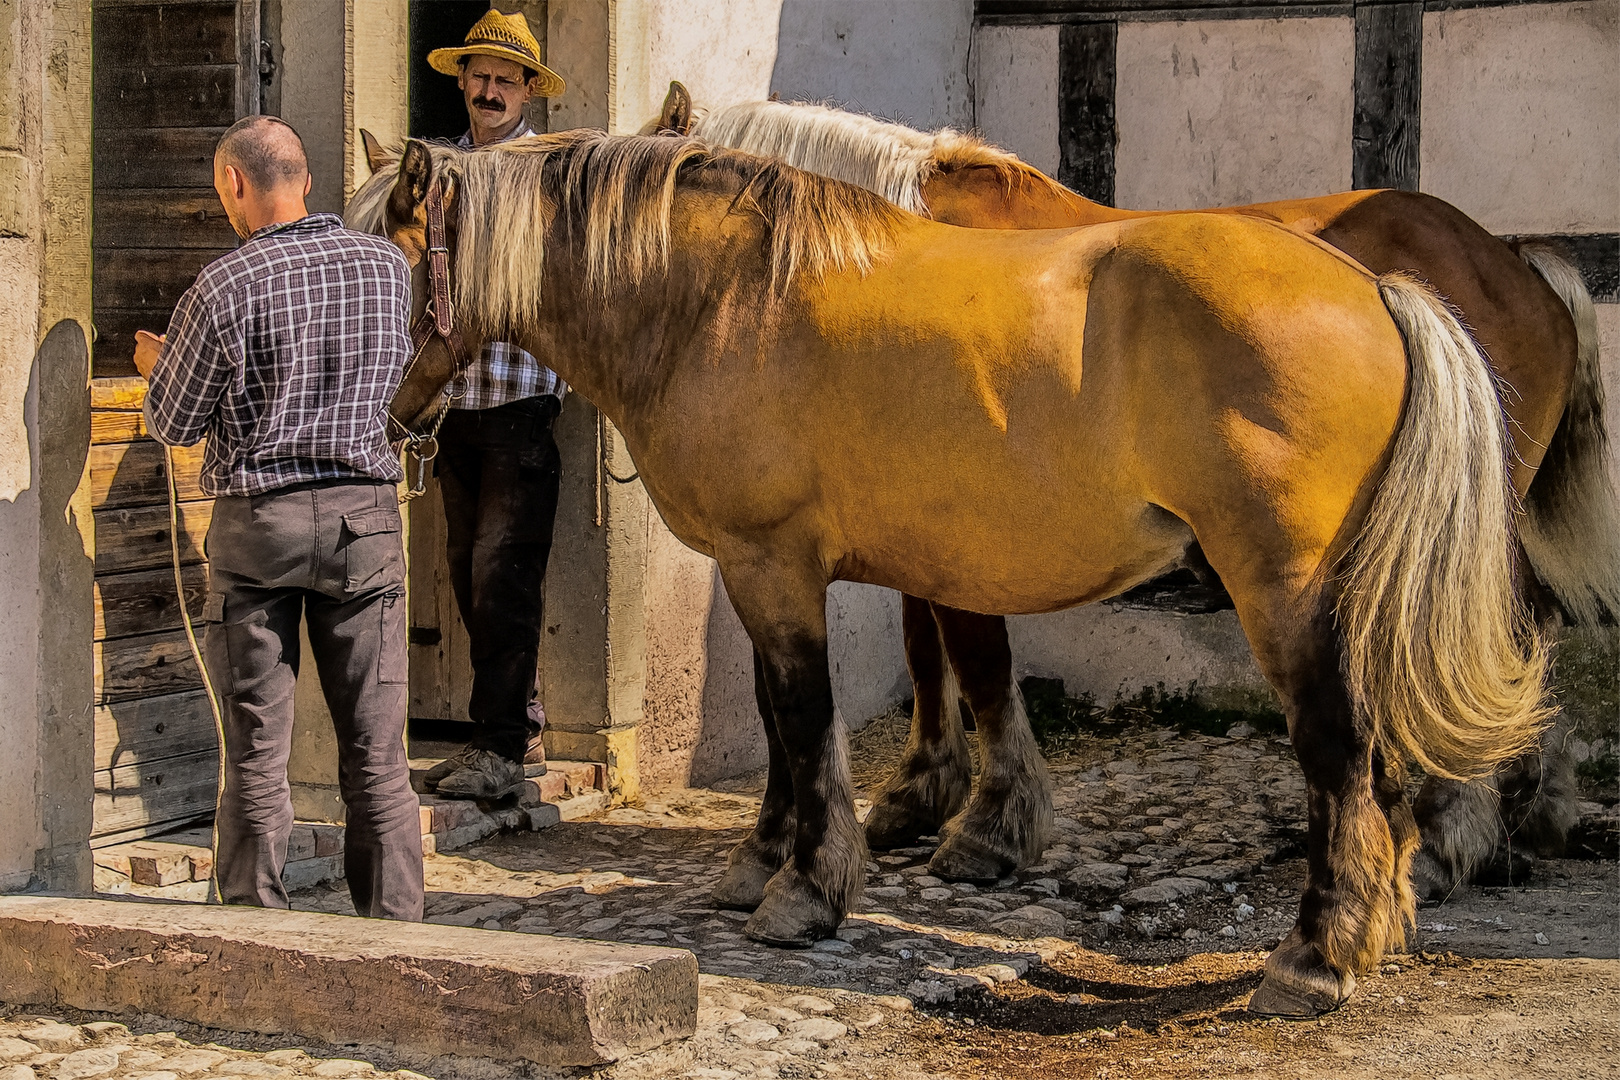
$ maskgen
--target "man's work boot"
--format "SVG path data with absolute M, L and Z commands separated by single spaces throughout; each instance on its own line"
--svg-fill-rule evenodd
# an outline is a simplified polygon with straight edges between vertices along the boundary
M 425 772 L 422 777 L 422 784 L 429 793 L 435 792 L 440 782 L 453 773 L 465 767 L 469 764 L 473 751 L 470 746 L 462 748 Z
M 546 775 L 547 771 L 547 762 L 542 737 L 538 733 L 529 740 L 523 763 L 525 777 L 534 778 Z
M 542 733 L 546 720 L 543 704 L 537 699 L 533 699 L 528 706 L 527 717 L 530 735 L 524 759 L 525 775 L 530 778 L 545 776 L 547 771 L 546 757 L 542 739 Z
M 449 798 L 496 799 L 516 791 L 525 782 L 524 765 L 487 750 L 470 750 L 467 764 L 439 781 L 436 791 L 439 796 Z

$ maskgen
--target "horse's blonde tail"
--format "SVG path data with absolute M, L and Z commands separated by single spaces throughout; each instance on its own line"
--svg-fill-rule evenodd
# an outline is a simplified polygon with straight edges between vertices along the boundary
M 1620 617 L 1620 507 L 1607 466 L 1608 439 L 1595 305 L 1578 271 L 1547 246 L 1527 244 L 1519 248 L 1520 257 L 1554 290 L 1570 311 L 1577 333 L 1577 363 L 1564 413 L 1525 499 L 1526 515 L 1519 534 L 1532 567 L 1575 622 L 1592 626 L 1606 614 Z
M 1413 758 L 1430 773 L 1461 779 L 1481 776 L 1532 747 L 1551 715 L 1544 689 L 1547 653 L 1516 594 L 1513 523 L 1516 502 L 1509 478 L 1504 421 L 1491 372 L 1473 340 L 1434 292 L 1406 274 L 1380 276 L 1378 290 L 1406 345 L 1409 372 L 1406 403 L 1386 473 L 1349 557 L 1338 613 L 1345 646 L 1344 669 L 1353 703 L 1387 753 Z

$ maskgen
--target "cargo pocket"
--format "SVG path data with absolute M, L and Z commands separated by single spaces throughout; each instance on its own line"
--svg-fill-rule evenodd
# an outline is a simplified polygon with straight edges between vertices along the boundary
M 404 564 L 400 533 L 401 525 L 397 507 L 379 506 L 342 515 L 346 534 L 345 545 L 346 575 L 344 590 L 351 593 L 366 592 L 404 583 Z
M 378 652 L 378 681 L 384 684 L 401 684 L 408 681 L 408 665 L 406 636 L 407 603 L 405 589 L 400 586 L 383 595 L 380 606 L 381 612 L 381 639 Z

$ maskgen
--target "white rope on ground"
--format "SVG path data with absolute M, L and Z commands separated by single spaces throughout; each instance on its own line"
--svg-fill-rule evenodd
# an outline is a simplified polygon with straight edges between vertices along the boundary
M 172 449 L 166 443 L 163 447 L 168 496 L 171 550 L 175 584 L 181 617 L 192 655 L 198 667 L 214 720 L 218 751 L 218 774 L 211 840 L 210 901 L 217 903 L 222 902 L 218 874 L 219 840 L 219 817 L 226 779 L 226 752 L 221 709 L 207 668 L 197 641 L 189 611 L 181 567 L 179 540 L 178 500 Z

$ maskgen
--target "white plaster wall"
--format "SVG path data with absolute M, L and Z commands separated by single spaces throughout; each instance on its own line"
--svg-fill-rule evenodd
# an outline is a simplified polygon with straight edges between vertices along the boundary
M 1609 446 L 1610 454 L 1609 464 L 1616 490 L 1620 492 L 1620 304 L 1597 304 L 1596 308 L 1598 316 L 1600 355 L 1606 391 L 1606 416 L 1610 442 Z
M 702 106 L 718 106 L 768 97 L 776 58 L 777 24 L 783 0 L 730 0 L 723 4 L 695 4 L 666 0 L 622 0 L 611 7 L 615 28 L 613 111 L 610 130 L 633 133 L 657 115 L 672 80 L 682 81 Z
M 1233 205 L 1340 191 L 1351 187 L 1354 35 L 1353 20 L 1345 18 L 1207 20 L 1184 22 L 1121 22 L 1118 35 L 1116 116 L 1118 125 L 1116 203 L 1124 208 L 1159 209 Z
M 1013 617 L 1008 623 L 1016 678 L 1028 675 L 1063 679 L 1068 694 L 1089 695 L 1103 706 L 1160 684 L 1172 692 L 1196 686 L 1211 699 L 1229 707 L 1276 702 L 1273 694 L 1254 662 L 1235 613 L 1227 611 L 1204 615 L 1187 615 L 1111 607 L 1103 603 L 1049 615 Z
M 1496 233 L 1620 231 L 1620 4 L 1613 0 L 1591 2 L 1440 11 L 1424 15 L 1420 182 L 1423 189 L 1451 202 Z
M 974 33 L 974 51 L 976 106 L 975 124 L 980 134 L 991 142 L 1013 152 L 1046 174 L 1056 176 L 1060 162 L 1059 129 L 1059 26 L 983 26 Z
M 0 892 L 25 885 L 35 866 L 35 852 L 47 844 L 39 814 L 38 770 L 40 765 L 38 694 L 40 507 L 30 441 L 35 420 L 29 382 L 33 366 L 38 309 L 37 251 L 30 241 L 0 240 L 0 376 L 5 376 L 6 392 L 0 403 L 23 435 L 0 446 L 0 463 L 18 483 L 0 499 L 0 608 L 6 615 L 0 622 L 0 746 L 0 824 Z M 11 394 L 10 386 L 20 380 L 20 389 Z
M 344 204 L 347 164 L 345 150 L 345 66 L 347 58 L 347 6 L 345 0 L 286 0 L 282 6 L 282 118 L 297 130 L 305 146 L 312 178 L 312 189 L 307 202 L 310 211 L 340 213 Z
M 782 0 L 777 58 L 769 86 L 787 100 L 829 101 L 923 128 L 947 126 L 965 129 L 973 125 L 973 96 L 968 73 L 973 4 L 967 0 Z

